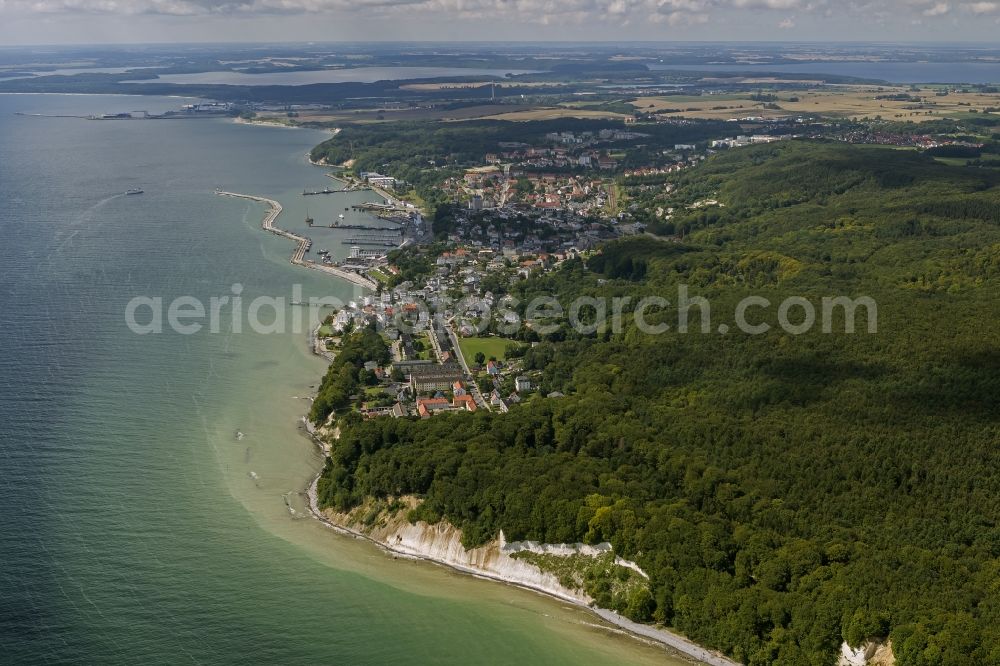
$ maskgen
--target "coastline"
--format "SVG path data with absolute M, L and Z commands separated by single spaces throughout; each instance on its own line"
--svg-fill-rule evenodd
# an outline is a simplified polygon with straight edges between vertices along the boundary
M 347 525 L 334 522 L 318 508 L 317 485 L 321 472 L 312 480 L 307 489 L 307 502 L 310 514 L 325 526 L 343 535 L 367 541 L 395 557 L 428 561 L 477 578 L 503 583 L 549 596 L 589 611 L 611 625 L 638 640 L 650 640 L 668 647 L 686 657 L 695 659 L 709 666 L 742 666 L 737 662 L 700 646 L 682 636 L 665 629 L 634 622 L 612 611 L 592 606 L 582 597 L 565 588 L 535 584 L 526 580 L 516 580 L 479 567 L 465 565 L 436 556 L 430 553 L 375 538 Z M 313 440 L 326 454 L 326 449 L 314 434 L 310 433 Z
M 302 129 L 300 126 L 274 121 L 250 119 L 250 120 L 239 117 L 235 117 L 232 122 L 236 124 L 279 128 L 286 129 Z
M 431 562 L 477 578 L 503 583 L 548 596 L 590 612 L 611 626 L 601 627 L 608 630 L 619 630 L 639 641 L 652 641 L 708 666 L 742 666 L 742 664 L 698 645 L 680 635 L 665 629 L 633 622 L 613 611 L 592 606 L 585 594 L 561 587 L 558 583 L 548 585 L 534 584 L 526 580 L 511 579 L 474 566 L 467 566 L 410 548 L 405 548 L 380 540 L 344 524 L 338 524 L 331 520 L 318 508 L 317 483 L 322 473 L 320 470 L 309 484 L 306 492 L 308 509 L 311 516 L 323 525 L 341 535 L 363 540 L 396 557 Z M 219 195 L 248 199 L 267 204 L 269 209 L 262 223 L 262 229 L 299 242 L 291 263 L 318 269 L 374 290 L 378 287 L 373 281 L 365 277 L 338 269 L 305 263 L 302 259 L 308 239 L 274 226 L 274 222 L 283 210 L 279 202 L 264 197 L 219 191 Z M 304 417 L 305 433 L 320 450 L 325 458 L 330 455 L 330 449 L 320 438 L 308 418 Z M 327 172 L 326 176 L 349 187 L 353 185 L 352 179 Z M 380 188 L 370 188 L 390 203 L 399 203 L 396 198 Z M 318 350 L 312 339 L 309 347 L 314 355 L 329 360 L 328 356 Z M 332 166 L 323 161 L 316 162 L 307 154 L 308 164 L 326 168 Z M 244 120 L 247 124 L 274 125 L 270 123 L 256 123 Z M 334 128 L 333 135 L 339 134 L 341 128 Z
M 347 189 L 366 189 L 374 192 L 383 198 L 386 204 L 399 206 L 403 205 L 403 201 L 383 188 L 371 185 L 359 180 L 347 171 L 354 160 L 353 159 L 342 165 L 329 164 L 325 160 L 317 161 L 312 159 L 311 152 L 306 157 L 310 165 L 325 168 L 340 168 L 345 170 L 343 175 L 329 172 L 324 175 L 329 178 L 345 185 Z M 337 136 L 341 131 L 341 127 L 331 129 L 332 136 Z M 252 125 L 252 121 L 242 121 Z M 263 122 L 258 124 L 267 125 Z
M 332 165 L 326 162 L 325 159 L 321 161 L 316 161 L 311 158 L 311 150 L 307 155 L 307 159 L 309 163 L 314 166 L 329 168 L 335 167 L 338 165 Z M 330 130 L 332 136 L 337 136 L 342 132 L 341 128 L 337 127 Z
M 260 196 L 217 190 L 216 195 L 249 200 L 268 205 L 268 210 L 261 224 L 262 229 L 293 241 L 297 244 L 290 261 L 293 264 L 320 271 L 373 291 L 377 289 L 378 285 L 375 281 L 363 275 L 331 266 L 327 266 L 304 260 L 304 255 L 311 244 L 310 240 L 304 237 L 275 226 L 274 222 L 281 213 L 283 209 L 280 203 L 275 200 Z

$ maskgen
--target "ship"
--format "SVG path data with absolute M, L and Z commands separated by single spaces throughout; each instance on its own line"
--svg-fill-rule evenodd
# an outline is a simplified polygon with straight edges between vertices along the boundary
M 144 190 L 140 188 L 131 188 L 133 189 L 129 189 L 124 193 L 129 196 L 143 194 Z

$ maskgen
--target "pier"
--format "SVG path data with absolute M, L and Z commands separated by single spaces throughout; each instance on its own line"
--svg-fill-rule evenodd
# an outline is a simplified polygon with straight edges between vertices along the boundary
M 384 228 L 353 224 L 340 224 L 336 221 L 326 228 L 335 229 L 360 230 L 375 231 L 383 231 L 387 233 L 398 232 L 402 230 L 394 228 Z
M 368 202 L 366 203 L 352 205 L 352 209 L 374 213 L 380 213 L 384 215 L 406 216 L 408 219 L 413 210 L 405 207 L 389 203 Z
M 327 173 L 324 175 L 333 180 L 341 183 L 345 186 L 341 191 L 345 192 L 364 191 L 373 191 L 372 188 L 362 183 L 354 181 L 353 176 L 347 175 L 341 175 L 334 173 Z M 316 163 L 310 160 L 311 163 L 318 166 L 328 166 Z
M 352 205 L 352 209 L 369 213 L 384 221 L 403 226 L 411 222 L 411 216 L 413 211 L 389 204 L 369 203 Z
M 283 210 L 281 204 L 275 200 L 263 197 L 217 190 L 217 195 L 249 200 L 268 205 L 268 210 L 262 222 L 261 229 L 296 242 L 296 247 L 291 258 L 291 263 L 324 272 L 357 285 L 375 291 L 378 286 L 376 282 L 364 275 L 335 266 L 319 264 L 304 259 L 305 253 L 310 249 L 312 244 L 311 240 L 275 226 L 274 222 Z
M 401 243 L 384 240 L 356 238 L 348 238 L 345 242 L 355 245 L 362 246 L 370 246 L 394 248 L 398 247 Z

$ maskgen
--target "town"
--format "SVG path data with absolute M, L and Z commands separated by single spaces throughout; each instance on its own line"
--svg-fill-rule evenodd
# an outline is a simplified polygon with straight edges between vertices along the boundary
M 505 411 L 540 392 L 539 372 L 524 368 L 524 351 L 539 338 L 507 300 L 514 284 L 557 269 L 567 260 L 587 257 L 604 243 L 624 237 L 652 234 L 678 243 L 712 211 L 726 208 L 713 194 L 692 198 L 677 187 L 679 177 L 717 152 L 802 138 L 854 143 L 888 144 L 919 149 L 977 147 L 960 139 L 936 137 L 930 133 L 890 132 L 862 123 L 842 123 L 798 117 L 734 117 L 706 132 L 696 121 L 646 114 L 588 125 L 594 129 L 560 129 L 515 141 L 499 140 L 443 169 L 427 166 L 437 204 L 418 206 L 420 191 L 402 178 L 382 173 L 392 167 L 384 163 L 379 170 L 341 169 L 330 176 L 345 181 L 347 189 L 372 189 L 385 201 L 364 205 L 371 213 L 400 225 L 394 248 L 351 246 L 349 257 L 337 266 L 375 289 L 330 315 L 314 333 L 314 351 L 334 359 L 345 336 L 368 327 L 378 332 L 391 352 L 388 364 L 369 360 L 364 366 L 370 381 L 353 404 L 364 418 L 418 416 L 423 418 L 454 411 Z M 669 142 L 655 132 L 666 125 L 692 132 L 691 140 Z M 326 264 L 335 264 L 328 255 L 321 259 Z

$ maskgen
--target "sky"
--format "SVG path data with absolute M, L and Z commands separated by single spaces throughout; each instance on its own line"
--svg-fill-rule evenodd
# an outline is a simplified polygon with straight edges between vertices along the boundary
M 646 41 L 701 40 L 710 41 L 820 41 L 985 42 L 1000 46 L 1000 0 L 0 0 L 0 45 L 41 44 L 256 41 L 531 41 Z

